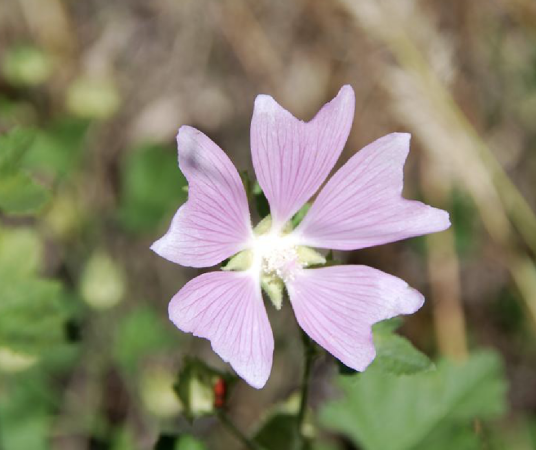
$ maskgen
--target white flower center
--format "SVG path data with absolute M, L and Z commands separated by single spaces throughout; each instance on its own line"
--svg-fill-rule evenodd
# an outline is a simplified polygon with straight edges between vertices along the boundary
M 300 245 L 296 242 L 296 237 L 290 232 L 271 230 L 271 218 L 267 215 L 255 229 L 255 236 L 246 249 L 234 255 L 221 270 L 247 271 L 255 277 L 259 277 L 261 288 L 268 296 L 277 310 L 282 308 L 285 284 L 294 280 L 303 267 L 325 264 L 326 260 L 321 254 L 311 248 Z
M 285 284 L 294 280 L 302 268 L 325 264 L 326 260 L 323 255 L 308 247 L 298 244 L 296 238 L 291 231 L 291 227 L 287 227 L 282 231 L 272 229 L 271 217 L 267 215 L 255 228 L 255 236 L 252 241 L 248 242 L 248 248 L 234 255 L 221 269 L 228 271 L 248 271 L 254 278 L 258 277 L 262 289 L 268 296 L 277 310 L 281 308 L 284 294 Z
M 275 276 L 286 282 L 294 280 L 296 271 L 302 267 L 299 257 L 297 247 L 289 236 L 269 233 L 256 237 L 252 250 L 253 250 L 254 264 L 262 275 Z

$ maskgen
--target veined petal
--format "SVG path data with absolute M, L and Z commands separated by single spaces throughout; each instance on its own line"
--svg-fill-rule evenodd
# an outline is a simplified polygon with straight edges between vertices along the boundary
M 332 101 L 326 104 L 310 122 L 306 123 L 297 119 L 279 105 L 271 96 L 261 95 L 256 98 L 251 127 L 251 144 L 253 164 L 258 181 L 269 202 L 274 224 L 281 226 L 287 221 L 314 195 L 333 167 L 343 149 L 349 134 L 354 114 L 355 98 L 353 90 L 349 85 L 343 87 Z
M 169 305 L 169 315 L 172 322 L 181 330 L 210 340 L 214 351 L 225 361 L 230 363 L 239 376 L 252 386 L 260 390 L 265 384 L 271 371 L 274 343 L 273 336 L 263 301 L 259 282 L 246 272 L 225 272 L 219 271 L 200 275 L 189 282 L 174 296 Z
M 403 280 L 366 266 L 347 265 L 303 270 L 291 281 L 287 283 L 288 292 L 298 323 L 309 336 L 347 366 L 362 372 L 373 360 L 376 354 L 373 342 L 371 327 L 374 323 L 402 314 L 409 314 L 418 310 L 424 302 L 423 296 L 417 291 L 409 287 Z
M 185 126 L 179 130 L 177 138 L 179 153 L 179 166 L 189 183 L 188 200 L 177 212 L 167 233 L 150 247 L 159 255 L 171 261 L 185 266 L 198 267 L 206 267 L 215 265 L 245 248 L 252 235 L 250 216 L 246 193 L 237 170 L 224 152 L 204 134 L 193 128 Z
M 379 139 L 365 147 L 354 156 L 335 174 L 324 187 L 301 223 L 295 231 L 297 238 L 303 245 L 342 250 L 353 250 L 387 243 L 411 237 L 446 230 L 450 225 L 448 213 L 416 201 L 407 200 L 402 197 L 403 179 L 403 166 L 409 151 L 410 134 L 392 133 Z

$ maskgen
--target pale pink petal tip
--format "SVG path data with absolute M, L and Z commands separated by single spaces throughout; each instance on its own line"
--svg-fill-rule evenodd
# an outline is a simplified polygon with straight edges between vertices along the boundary
M 215 265 L 234 254 L 242 250 L 252 234 L 248 201 L 241 179 L 235 167 L 225 153 L 203 133 L 191 127 L 182 126 L 177 136 L 179 160 L 179 165 L 189 184 L 188 200 L 176 213 L 166 235 L 152 245 L 152 249 L 161 256 L 171 261 L 185 266 L 198 267 L 206 267 Z
M 165 252 L 166 246 L 166 237 L 164 234 L 164 236 L 153 243 L 150 247 L 151 250 L 160 256 L 165 258 L 166 250 Z
M 270 114 L 276 111 L 279 106 L 273 97 L 269 95 L 264 94 L 260 94 L 255 98 L 254 105 L 254 110 L 259 113 L 263 113 Z
M 260 95 L 256 97 L 251 127 L 251 147 L 253 164 L 258 181 L 269 202 L 274 223 L 282 225 L 287 221 L 314 195 L 333 167 L 344 147 L 353 121 L 355 100 L 351 86 L 344 86 L 335 98 L 326 104 L 311 121 L 306 123 L 297 119 L 293 115 L 278 104 L 270 95 Z
M 169 318 L 182 331 L 210 340 L 213 349 L 225 362 L 229 362 L 238 375 L 254 388 L 261 389 L 265 384 L 271 372 L 274 343 L 273 336 L 264 305 L 258 281 L 243 272 L 226 272 L 221 271 L 203 274 L 190 281 L 174 296 L 169 305 Z
M 374 360 L 375 352 L 371 328 L 374 323 L 399 315 L 415 313 L 423 304 L 425 299 L 419 292 L 411 288 L 401 279 L 366 266 L 353 266 L 349 265 L 304 270 L 293 280 L 287 284 L 290 300 L 299 324 L 310 337 L 347 366 L 359 371 L 363 370 Z

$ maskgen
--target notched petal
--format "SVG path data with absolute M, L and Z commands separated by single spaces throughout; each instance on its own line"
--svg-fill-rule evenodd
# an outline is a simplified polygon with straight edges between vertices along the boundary
M 177 138 L 179 154 L 179 165 L 189 184 L 188 200 L 177 212 L 167 233 L 150 247 L 159 255 L 171 261 L 185 266 L 204 267 L 215 265 L 244 249 L 252 236 L 249 208 L 245 191 L 238 172 L 228 157 L 220 148 L 201 132 L 190 127 L 181 127 Z
M 169 318 L 182 331 L 210 340 L 214 351 L 225 361 L 230 363 L 239 376 L 252 386 L 259 389 L 265 385 L 271 370 L 274 344 L 272 332 L 263 302 L 258 280 L 243 272 L 228 272 L 218 271 L 201 275 L 188 282 L 172 299 L 169 306 Z
M 353 250 L 392 242 L 412 237 L 445 230 L 450 226 L 448 213 L 416 201 L 408 200 L 402 197 L 403 181 L 403 167 L 409 151 L 410 134 L 405 133 L 392 133 L 370 144 L 353 156 L 327 183 L 300 224 L 295 231 L 299 241 L 304 245 L 341 250 Z
M 259 95 L 256 100 L 251 127 L 251 144 L 253 164 L 260 185 L 270 205 L 271 212 L 275 225 L 282 226 L 314 195 L 333 167 L 344 147 L 353 121 L 355 97 L 351 86 L 344 86 L 333 100 L 325 105 L 311 121 L 306 123 L 297 119 L 275 101 L 271 96 Z
M 366 266 L 356 266 L 348 265 L 302 270 L 295 278 L 287 283 L 287 289 L 298 323 L 311 338 L 345 364 L 355 370 L 362 371 L 372 362 L 376 354 L 373 341 L 371 328 L 374 323 L 402 314 L 412 314 L 423 305 L 424 299 L 419 292 L 409 287 L 403 280 Z

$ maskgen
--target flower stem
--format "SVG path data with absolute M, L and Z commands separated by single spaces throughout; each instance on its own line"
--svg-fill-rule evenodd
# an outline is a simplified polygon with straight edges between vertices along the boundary
M 315 352 L 313 344 L 309 337 L 304 333 L 302 333 L 302 337 L 304 353 L 304 364 L 302 382 L 301 386 L 300 405 L 296 420 L 297 432 L 301 439 L 302 445 L 304 447 L 306 440 L 302 432 L 303 424 L 307 408 L 310 383 L 310 375 Z
M 227 430 L 231 434 L 243 444 L 246 449 L 251 450 L 261 450 L 261 448 L 253 441 L 246 436 L 232 421 L 226 413 L 226 412 L 222 410 L 218 410 L 217 416 L 221 423 Z

